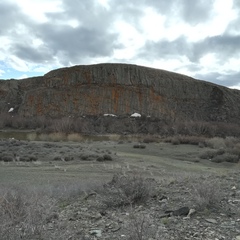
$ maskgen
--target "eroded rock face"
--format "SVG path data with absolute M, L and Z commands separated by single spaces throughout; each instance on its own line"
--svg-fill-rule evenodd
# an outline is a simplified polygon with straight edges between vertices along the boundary
M 230 89 L 217 85 L 167 71 L 126 64 L 99 64 L 95 65 L 77 66 L 54 70 L 41 77 L 30 78 L 19 81 L 15 80 L 10 80 L 0 81 L 0 112 L 7 112 L 12 106 L 16 114 L 23 116 L 39 116 L 43 115 L 53 117 L 60 117 L 68 115 L 75 116 L 106 114 L 124 115 L 136 112 L 143 115 L 167 119 L 198 120 L 211 120 L 237 122 L 240 118 L 240 91 Z

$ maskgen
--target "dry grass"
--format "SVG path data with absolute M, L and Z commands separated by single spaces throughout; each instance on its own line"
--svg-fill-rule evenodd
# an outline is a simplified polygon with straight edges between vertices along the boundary
M 67 140 L 66 139 L 66 134 L 65 134 L 62 132 L 57 132 L 49 134 L 49 137 L 50 141 L 58 142 L 63 141 Z
M 80 142 L 84 139 L 83 138 L 80 134 L 76 133 L 71 133 L 73 134 L 68 134 L 67 136 L 67 140 L 70 141 L 76 142 Z
M 37 133 L 36 132 L 32 132 L 32 133 L 27 134 L 27 140 L 31 141 L 35 141 L 37 138 Z
M 39 134 L 38 137 L 38 139 L 41 141 L 49 141 L 50 139 L 49 140 L 49 135 L 47 134 L 41 133 L 43 134 Z
M 119 141 L 121 137 L 119 134 L 111 134 L 107 135 L 110 141 Z
M 148 136 L 143 139 L 143 143 L 154 143 L 159 142 L 159 139 L 155 136 Z
M 46 196 L 32 192 L 31 193 L 23 189 L 14 187 L 9 189 L 1 189 L 0 208 L 0 225 L 1 239 L 11 240 L 12 239 L 44 239 L 45 236 L 46 238 L 44 226 L 48 217 L 54 213 L 55 201 Z

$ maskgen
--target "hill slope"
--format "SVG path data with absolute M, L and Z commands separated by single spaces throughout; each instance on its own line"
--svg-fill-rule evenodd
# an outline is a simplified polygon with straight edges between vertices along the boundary
M 211 121 L 236 122 L 240 120 L 240 106 L 236 103 L 240 103 L 240 91 L 231 89 L 204 81 L 196 80 L 187 76 L 166 71 L 133 65 L 125 64 L 98 64 L 96 65 L 85 65 L 59 69 L 51 71 L 43 76 L 25 79 L 20 81 L 16 80 L 0 80 L 0 113 L 7 113 L 10 108 L 14 108 L 13 113 L 23 116 L 41 116 L 60 117 L 68 115 L 75 116 L 106 114 L 105 113 L 120 115 L 132 114 L 134 112 L 162 119 L 196 120 Z

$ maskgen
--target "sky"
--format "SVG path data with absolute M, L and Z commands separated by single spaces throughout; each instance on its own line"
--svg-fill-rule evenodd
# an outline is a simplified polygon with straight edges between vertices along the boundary
M 129 63 L 171 71 L 232 88 L 240 89 L 240 0 L 96 0 L 0 0 L 0 79 L 20 79 L 33 76 L 41 76 L 53 69 L 64 67 L 102 63 Z

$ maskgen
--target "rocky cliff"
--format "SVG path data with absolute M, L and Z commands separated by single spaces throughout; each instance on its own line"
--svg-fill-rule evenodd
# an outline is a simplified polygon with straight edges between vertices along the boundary
M 240 120 L 240 91 L 231 89 L 204 81 L 196 80 L 187 76 L 166 71 L 133 65 L 125 64 L 99 64 L 95 65 L 85 65 L 53 70 L 41 77 L 30 78 L 21 80 L 0 80 L 0 113 L 7 113 L 10 108 L 14 108 L 12 113 L 22 116 L 41 116 L 43 115 L 51 117 L 95 115 L 104 114 L 127 115 L 135 112 L 153 117 L 168 119 L 194 120 L 236 122 Z

